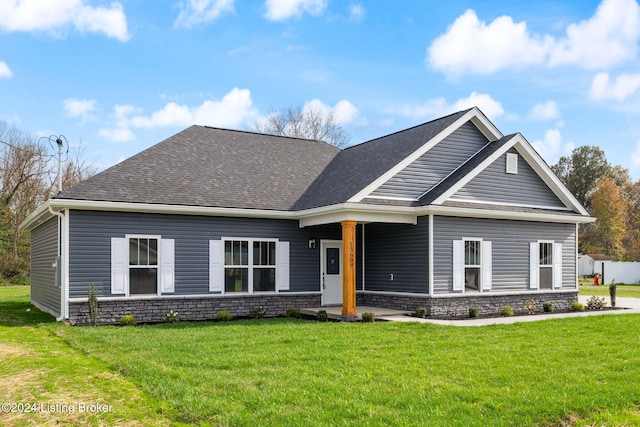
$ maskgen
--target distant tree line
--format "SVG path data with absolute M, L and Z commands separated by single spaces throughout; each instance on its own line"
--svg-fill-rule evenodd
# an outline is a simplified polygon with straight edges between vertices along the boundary
M 28 284 L 29 268 L 29 240 L 27 234 L 19 232 L 19 224 L 34 210 L 57 192 L 57 145 L 45 138 L 38 139 L 0 120 L 0 283 Z M 64 189 L 87 178 L 95 172 L 95 168 L 82 158 L 83 150 L 79 148 L 68 153 L 65 146 L 65 161 L 62 170 L 62 184 Z
M 551 167 L 554 172 L 596 220 L 596 223 L 580 225 L 579 240 L 579 251 L 583 253 L 601 253 L 621 261 L 640 261 L 640 180 L 634 182 L 631 178 L 628 170 L 619 165 L 613 166 L 607 161 L 604 151 L 594 146 L 584 146 L 574 149 L 570 155 L 561 157 L 557 163 Z

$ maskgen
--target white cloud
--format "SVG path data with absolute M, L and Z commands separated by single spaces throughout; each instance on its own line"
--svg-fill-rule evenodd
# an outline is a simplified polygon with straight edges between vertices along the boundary
M 444 35 L 438 36 L 428 49 L 427 60 L 430 66 L 438 70 L 455 74 L 475 73 L 480 74 L 492 74 L 504 68 L 520 68 L 533 64 L 538 64 L 542 62 L 549 43 L 548 39 L 543 40 L 529 36 L 526 22 L 514 23 L 511 17 L 502 15 L 489 24 L 480 21 L 473 10 L 467 10 L 464 14 L 457 18 Z
M 365 10 L 363 6 L 359 4 L 351 4 L 349 8 L 350 13 L 350 17 L 349 19 L 354 22 L 359 22 L 363 20 L 365 15 Z
M 327 0 L 266 0 L 265 5 L 266 8 L 265 17 L 270 20 L 275 21 L 283 21 L 293 17 L 299 17 L 305 12 L 314 15 L 319 15 L 323 13 L 327 6 Z
M 61 0 L 51 1 L 29 0 L 0 1 L 0 28 L 9 31 L 21 31 L 28 32 L 37 31 L 54 32 L 59 33 L 69 26 L 74 26 L 79 32 L 97 32 L 122 41 L 127 41 L 130 37 L 127 27 L 126 17 L 122 5 L 118 2 L 111 2 L 108 7 L 102 6 L 96 7 L 84 4 L 84 0 Z
M 100 135 L 110 140 L 120 142 L 135 139 L 132 129 L 136 128 L 153 129 L 165 127 L 184 127 L 196 124 L 223 127 L 237 128 L 248 120 L 257 116 L 257 112 L 253 107 L 249 89 L 242 89 L 234 88 L 219 101 L 207 100 L 198 106 L 192 107 L 171 102 L 149 115 L 142 115 L 140 109 L 129 105 L 117 105 L 114 109 L 113 119 L 114 127 L 99 130 Z
M 303 108 L 303 111 L 307 111 L 311 109 L 321 112 L 326 115 L 332 114 L 336 122 L 341 125 L 352 123 L 357 118 L 359 111 L 352 103 L 346 100 L 341 100 L 333 107 L 327 105 L 317 99 L 313 99 L 313 100 L 306 102 Z
M 532 120 L 539 120 L 543 121 L 548 120 L 552 120 L 560 118 L 560 112 L 556 102 L 551 100 L 543 103 L 539 103 L 534 105 L 531 109 L 528 114 L 528 118 Z
M 549 65 L 553 66 L 568 64 L 578 65 L 590 69 L 600 69 L 621 63 L 635 56 L 638 50 L 637 43 L 640 36 L 640 7 L 635 0 L 603 0 L 594 14 L 590 19 L 569 25 L 566 31 L 567 37 L 555 43 L 550 53 Z
M 419 120 L 428 119 L 445 115 L 476 106 L 490 119 L 494 119 L 504 114 L 504 109 L 500 103 L 487 94 L 481 94 L 474 91 L 468 97 L 460 99 L 451 104 L 448 103 L 445 98 L 440 97 L 429 100 L 425 103 L 417 105 L 405 105 L 396 112 L 403 116 Z
M 492 74 L 504 69 L 516 69 L 534 65 L 542 65 L 551 67 L 569 65 L 590 69 L 601 69 L 622 63 L 636 56 L 640 37 L 640 7 L 635 0 L 603 0 L 592 17 L 586 20 L 568 25 L 565 38 L 556 39 L 550 35 L 530 35 L 525 21 L 515 23 L 510 16 L 500 16 L 488 24 L 479 20 L 474 10 L 468 10 L 454 21 L 444 34 L 435 39 L 427 51 L 427 63 L 436 70 L 456 75 L 467 74 Z
M 545 132 L 543 140 L 537 140 L 531 144 L 549 165 L 556 163 L 560 156 L 569 155 L 575 147 L 574 142 L 564 142 L 561 134 L 558 129 L 550 129 Z
M 636 74 L 621 74 L 611 83 L 609 74 L 605 72 L 599 73 L 593 79 L 590 90 L 590 98 L 597 100 L 603 100 L 608 99 L 622 101 L 637 92 L 640 88 L 640 73 Z
M 234 0 L 187 0 L 186 4 L 180 3 L 181 12 L 174 23 L 174 27 L 181 28 L 190 28 L 195 25 L 209 22 L 214 20 L 224 13 L 234 11 Z
M 82 119 L 82 121 L 86 121 L 92 118 L 91 112 L 95 110 L 96 106 L 96 100 L 70 98 L 62 101 L 62 104 L 65 114 L 69 117 L 75 118 L 78 117 Z
M 13 74 L 11 70 L 7 64 L 3 61 L 0 61 L 0 78 L 10 78 L 14 75 Z

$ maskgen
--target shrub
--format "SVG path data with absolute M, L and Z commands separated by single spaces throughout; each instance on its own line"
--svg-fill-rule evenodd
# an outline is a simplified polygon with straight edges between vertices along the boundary
M 416 317 L 421 318 L 426 318 L 428 313 L 427 310 L 428 309 L 424 307 L 420 307 L 416 309 Z
M 262 306 L 258 306 L 250 310 L 250 317 L 255 318 L 262 318 L 264 317 L 266 313 L 266 309 Z
M 232 320 L 232 316 L 230 312 L 225 311 L 221 311 L 216 314 L 216 320 L 220 321 L 227 322 Z
M 98 312 L 98 308 L 97 293 L 96 289 L 95 284 L 90 284 L 88 290 L 88 300 L 90 316 L 90 322 L 91 326 L 96 326 L 97 322 Z
M 526 299 L 522 304 L 522 309 L 528 313 L 529 314 L 535 314 L 538 310 L 537 306 L 534 300 L 532 299 Z
M 180 320 L 178 313 L 172 310 L 170 310 L 170 312 L 163 314 L 162 318 L 163 322 L 169 323 L 173 323 L 181 321 Z
M 328 317 L 327 314 L 326 310 L 319 310 L 317 314 L 317 320 L 321 322 L 326 322 Z
M 510 306 L 506 306 L 502 308 L 500 312 L 501 315 L 507 317 L 514 316 L 515 313 L 512 307 Z
M 296 318 L 300 317 L 300 312 L 298 308 L 288 308 L 286 311 L 286 315 L 287 317 Z
M 605 307 L 606 303 L 606 302 L 604 298 L 600 298 L 596 296 L 591 296 L 587 301 L 587 308 L 590 310 L 601 310 Z
M 472 306 L 470 306 L 468 310 L 469 312 L 469 317 L 471 318 L 475 318 L 478 316 L 479 312 L 479 311 L 478 307 Z
M 609 287 L 609 291 L 611 304 L 611 307 L 615 307 L 617 305 L 616 304 L 617 285 L 614 280 L 612 280 L 612 282 Z
M 120 318 L 119 323 L 122 326 L 127 326 L 136 325 L 136 320 L 134 316 L 130 315 L 125 315 Z
M 371 323 L 375 322 L 375 314 L 372 312 L 364 312 L 362 315 L 362 321 L 366 323 Z
M 571 311 L 584 311 L 584 305 L 578 302 L 573 302 L 571 305 Z
M 543 311 L 549 313 L 553 311 L 553 303 L 551 302 L 544 302 L 543 305 Z

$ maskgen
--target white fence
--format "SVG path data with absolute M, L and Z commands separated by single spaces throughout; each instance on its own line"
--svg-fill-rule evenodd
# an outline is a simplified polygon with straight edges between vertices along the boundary
M 602 261 L 596 263 L 602 265 L 602 284 L 610 284 L 613 280 L 615 283 L 636 284 L 640 283 L 640 262 L 624 262 Z

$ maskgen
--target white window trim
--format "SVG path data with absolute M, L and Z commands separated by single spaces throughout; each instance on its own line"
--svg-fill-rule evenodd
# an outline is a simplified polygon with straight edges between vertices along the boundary
M 541 239 L 531 243 L 536 245 L 536 255 L 534 260 L 533 254 L 530 262 L 535 262 L 535 266 L 530 266 L 531 274 L 535 274 L 536 286 L 532 288 L 530 284 L 530 289 L 545 292 L 562 289 L 562 253 L 563 247 L 562 242 L 557 242 L 553 240 L 545 240 Z M 551 244 L 551 253 L 552 255 L 551 264 L 544 265 L 540 264 L 540 244 L 544 243 Z M 540 268 L 551 268 L 551 273 L 552 281 L 550 289 L 542 289 L 540 282 Z
M 151 295 L 160 296 L 162 295 L 162 271 L 161 273 L 162 265 L 162 236 L 158 235 L 138 234 L 125 234 L 125 275 L 124 279 L 125 289 L 125 295 L 128 297 L 132 296 L 130 293 L 130 267 L 129 251 L 130 239 L 157 239 L 157 263 L 156 267 L 157 271 L 156 285 L 157 291 L 155 294 L 134 294 L 135 297 L 142 297 Z
M 279 263 L 278 256 L 278 246 L 280 242 L 278 238 L 234 237 L 221 237 L 220 241 L 222 242 L 221 255 L 221 262 L 223 281 L 221 288 L 221 294 L 227 293 L 225 289 L 224 279 L 225 275 L 225 270 L 228 268 L 248 268 L 248 292 L 229 292 L 229 294 L 236 295 L 243 295 L 254 294 L 253 285 L 253 274 L 254 268 L 271 268 L 266 266 L 255 266 L 253 258 L 253 242 L 275 242 L 276 263 L 273 267 L 276 273 L 275 290 L 271 291 L 255 292 L 259 294 L 274 294 L 279 292 L 278 285 L 278 277 L 279 271 L 278 267 Z M 248 263 L 246 266 L 242 265 L 238 266 L 234 265 L 227 265 L 225 262 L 225 243 L 228 241 L 248 241 Z
M 463 260 L 462 264 L 463 272 L 463 286 L 462 284 L 463 293 L 467 292 L 465 280 L 465 272 L 466 268 L 479 268 L 478 286 L 478 290 L 469 291 L 473 293 L 478 292 L 483 292 L 483 255 L 484 257 L 482 243 L 483 245 L 483 238 L 471 237 L 462 237 L 463 255 Z M 464 256 L 464 246 L 467 241 L 472 242 L 478 242 L 480 250 L 479 265 L 467 265 L 466 260 Z
M 479 237 L 463 237 L 453 241 L 453 261 L 452 265 L 453 275 L 453 284 L 452 293 L 458 294 L 467 292 L 465 281 L 465 269 L 468 267 L 479 268 L 479 277 L 478 290 L 468 291 L 474 293 L 492 292 L 493 272 L 492 261 L 493 255 L 492 242 Z M 465 241 L 472 241 L 480 243 L 480 265 L 465 265 L 464 246 Z

